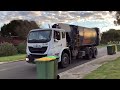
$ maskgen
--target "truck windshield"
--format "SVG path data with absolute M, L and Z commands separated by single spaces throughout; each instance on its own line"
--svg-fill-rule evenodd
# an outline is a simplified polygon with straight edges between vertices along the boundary
M 38 30 L 36 31 L 31 31 L 29 34 L 28 39 L 28 43 L 45 43 L 50 41 L 51 37 L 51 30 Z

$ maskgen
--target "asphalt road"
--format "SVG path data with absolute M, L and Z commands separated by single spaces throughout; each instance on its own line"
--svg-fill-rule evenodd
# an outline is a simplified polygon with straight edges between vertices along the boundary
M 18 62 L 7 63 L 5 64 L 0 64 L 0 79 L 37 79 L 36 69 L 36 65 L 34 64 L 30 64 L 24 61 L 20 61 Z M 81 59 L 72 61 L 72 64 L 68 67 L 63 69 L 59 68 L 58 71 L 58 73 L 60 73 L 64 71 L 72 68 L 76 66 L 80 65 L 84 63 L 89 62 L 89 60 L 79 60 Z M 107 50 L 105 47 L 103 48 L 98 49 L 98 54 L 97 58 L 101 57 L 107 54 Z M 95 60 L 94 58 L 93 60 Z

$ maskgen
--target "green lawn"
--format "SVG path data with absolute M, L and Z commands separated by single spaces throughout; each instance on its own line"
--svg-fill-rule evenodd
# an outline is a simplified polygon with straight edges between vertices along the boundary
M 25 60 L 26 54 L 19 54 L 11 56 L 0 57 L 0 62 L 4 62 L 13 61 L 17 61 L 22 59 Z
M 84 79 L 120 79 L 120 56 L 119 58 L 115 59 L 117 60 L 111 61 L 103 65 L 96 70 L 85 76 Z

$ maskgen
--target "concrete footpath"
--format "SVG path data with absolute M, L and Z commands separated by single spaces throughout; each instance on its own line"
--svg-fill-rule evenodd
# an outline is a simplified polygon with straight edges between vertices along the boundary
M 60 79 L 81 79 L 87 74 L 94 70 L 95 70 L 103 64 L 109 61 L 115 60 L 116 58 L 120 57 L 120 52 L 115 53 L 117 54 L 111 55 L 106 55 L 102 57 L 96 59 L 88 62 L 86 63 L 73 68 L 59 74 L 60 75 Z

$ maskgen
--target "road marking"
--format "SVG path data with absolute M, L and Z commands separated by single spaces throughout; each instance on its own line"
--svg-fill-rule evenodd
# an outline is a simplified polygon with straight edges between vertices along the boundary
M 5 62 L 0 62 L 0 64 L 3 64 L 7 62 Z
M 4 62 L 0 62 L 0 64 L 12 63 L 17 62 L 24 61 L 26 60 L 21 59 L 20 60 L 12 61 Z
M 16 68 L 20 67 L 22 66 L 18 66 L 18 67 L 6 68 L 0 70 L 0 71 L 4 71 Z
M 1 69 L 0 71 L 4 71 L 8 69 Z

